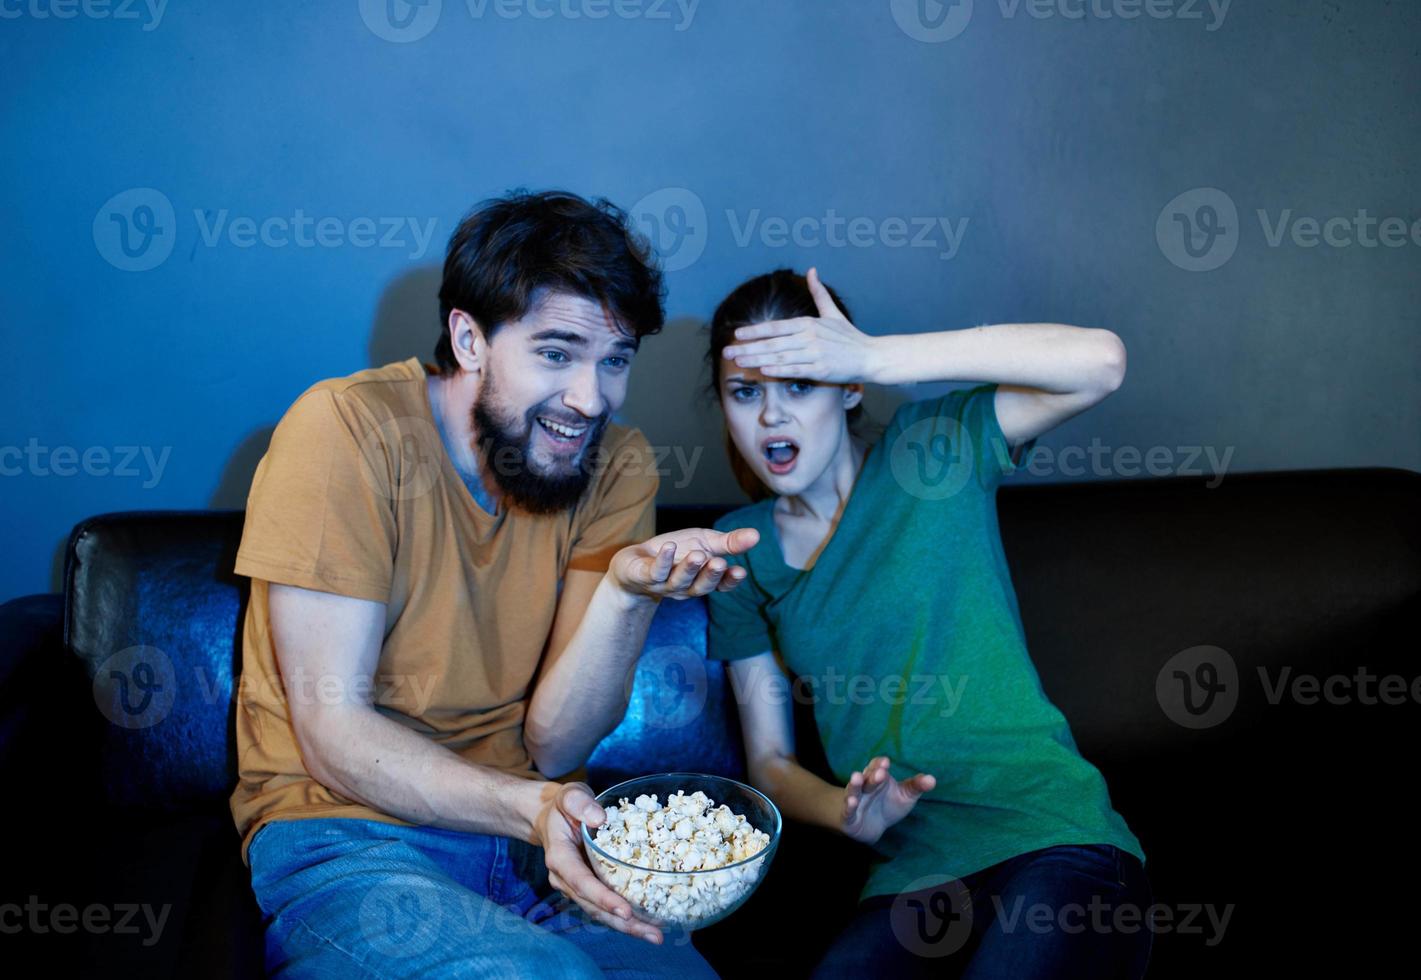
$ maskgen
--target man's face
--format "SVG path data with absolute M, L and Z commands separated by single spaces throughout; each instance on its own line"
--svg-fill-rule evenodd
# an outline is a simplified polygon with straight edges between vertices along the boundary
M 598 303 L 563 292 L 546 293 L 523 318 L 503 324 L 487 345 L 480 389 L 473 408 L 474 432 L 499 489 L 521 508 L 536 513 L 549 513 L 573 507 L 590 481 L 597 449 L 611 415 L 624 403 L 636 338 L 616 328 Z

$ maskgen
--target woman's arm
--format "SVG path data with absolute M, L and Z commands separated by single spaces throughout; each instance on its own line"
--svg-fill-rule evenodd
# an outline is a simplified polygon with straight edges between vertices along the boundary
M 820 281 L 816 269 L 811 269 L 807 279 L 821 316 L 769 322 L 736 330 L 736 343 L 725 348 L 724 355 L 741 367 L 759 367 L 766 375 L 841 383 L 905 384 L 932 381 L 997 382 L 996 408 L 1003 433 L 1013 446 L 1033 438 L 1101 401 L 1120 386 L 1126 369 L 1126 351 L 1119 337 L 1109 330 L 1050 323 L 1003 324 L 929 333 L 871 336 L 860 331 L 843 316 Z
M 751 783 L 773 799 L 786 817 L 839 832 L 870 845 L 913 808 L 921 794 L 935 787 L 935 777 L 921 773 L 900 782 L 890 777 L 888 757 L 876 757 L 862 770 L 853 774 L 845 788 L 826 782 L 800 765 L 794 755 L 793 711 L 789 680 L 770 651 L 730 663 L 737 699 Z

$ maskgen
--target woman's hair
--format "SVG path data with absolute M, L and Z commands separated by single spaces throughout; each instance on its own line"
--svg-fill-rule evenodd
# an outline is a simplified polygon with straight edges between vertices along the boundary
M 626 213 L 603 198 L 591 202 L 569 192 L 552 191 L 533 193 L 521 190 L 481 203 L 463 219 L 449 241 L 439 296 L 441 331 L 434 355 L 443 375 L 457 372 L 448 323 L 453 308 L 469 313 L 490 340 L 501 324 L 521 318 L 531 309 L 543 289 L 565 292 L 597 303 L 638 339 L 663 329 L 665 282 L 646 241 L 634 228 Z
M 789 269 L 780 269 L 749 279 L 733 290 L 716 309 L 709 327 L 709 348 L 706 355 L 711 377 L 706 394 L 720 402 L 724 348 L 734 342 L 734 331 L 740 327 L 775 320 L 818 316 L 818 310 L 805 277 Z M 756 502 L 772 495 L 734 445 L 727 425 L 724 431 L 725 445 L 733 475 L 740 487 Z M 847 419 L 851 429 L 856 427 L 864 414 L 861 403 L 848 410 Z M 826 289 L 846 318 L 853 320 L 849 310 L 838 295 L 826 285 Z

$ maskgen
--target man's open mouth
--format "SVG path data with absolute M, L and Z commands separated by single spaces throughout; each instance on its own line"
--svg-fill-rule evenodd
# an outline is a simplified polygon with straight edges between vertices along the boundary
M 569 445 L 576 445 L 587 432 L 590 426 L 586 424 L 572 425 L 560 422 L 547 417 L 539 416 L 536 420 L 552 441 L 558 444 Z

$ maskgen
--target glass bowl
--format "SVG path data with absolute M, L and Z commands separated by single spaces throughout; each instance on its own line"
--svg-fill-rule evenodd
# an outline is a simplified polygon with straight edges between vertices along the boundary
M 690 931 L 721 921 L 743 904 L 759 885 L 777 849 L 782 829 L 782 817 L 772 801 L 753 787 L 725 777 L 696 773 L 665 773 L 626 780 L 597 795 L 596 800 L 601 807 L 616 806 L 623 797 L 632 803 L 641 795 L 654 795 L 661 806 L 679 790 L 688 796 L 700 791 L 710 798 L 713 807 L 724 804 L 735 814 L 743 815 L 752 827 L 768 835 L 770 840 L 758 853 L 738 862 L 710 870 L 664 871 L 641 867 L 615 857 L 596 842 L 594 829 L 582 824 L 583 845 L 590 864 L 603 883 L 629 901 L 639 916 L 662 927 L 678 927 Z

